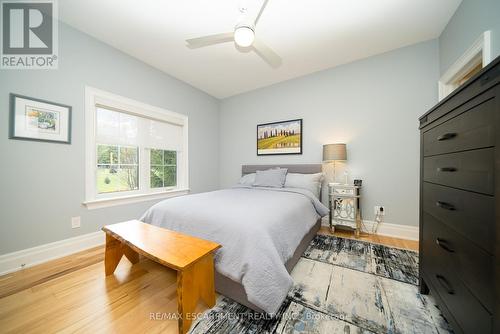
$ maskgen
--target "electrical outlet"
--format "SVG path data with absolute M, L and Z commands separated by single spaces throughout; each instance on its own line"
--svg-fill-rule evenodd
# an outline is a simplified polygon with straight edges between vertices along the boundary
M 386 215 L 385 214 L 385 207 L 383 206 L 374 206 L 374 213 L 375 215 L 380 214 L 382 216 Z
M 81 226 L 81 217 L 79 216 L 75 217 L 72 217 L 71 220 L 71 226 L 73 229 L 76 228 L 80 228 Z

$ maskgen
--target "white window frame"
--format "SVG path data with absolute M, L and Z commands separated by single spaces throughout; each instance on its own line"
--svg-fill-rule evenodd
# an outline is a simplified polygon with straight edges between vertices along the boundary
M 458 87 L 455 83 L 457 80 L 463 77 L 478 65 L 482 63 L 483 68 L 492 61 L 491 42 L 491 31 L 486 31 L 480 35 L 469 48 L 443 75 L 438 82 L 439 90 L 439 101 L 442 100 L 454 91 Z
M 189 171 L 188 148 L 188 116 L 170 111 L 98 89 L 86 85 L 85 90 L 85 113 L 86 153 L 85 200 L 83 204 L 89 209 L 94 209 L 106 207 L 160 199 L 182 195 L 189 193 Z M 177 187 L 150 188 L 150 160 L 145 148 L 139 147 L 139 190 L 134 190 L 99 194 L 97 190 L 97 151 L 96 130 L 96 105 L 138 116 L 182 126 L 183 143 L 181 151 L 177 153 Z M 141 185 L 146 181 L 146 185 Z

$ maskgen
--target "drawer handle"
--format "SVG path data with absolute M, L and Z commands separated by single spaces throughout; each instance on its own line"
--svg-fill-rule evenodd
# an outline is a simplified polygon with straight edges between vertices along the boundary
M 451 295 L 455 294 L 455 292 L 451 285 L 445 277 L 441 275 L 437 274 L 436 277 L 441 285 L 446 291 L 447 293 Z
M 436 206 L 441 208 L 447 210 L 453 211 L 456 210 L 455 206 L 451 204 L 444 202 L 440 201 L 437 201 L 436 204 Z
M 457 168 L 453 167 L 441 167 L 437 168 L 437 171 L 440 172 L 456 172 L 457 170 Z
M 442 141 L 451 139 L 456 137 L 457 135 L 457 133 L 445 133 L 445 134 L 438 136 L 437 139 L 438 141 Z
M 450 247 L 446 240 L 440 239 L 442 238 L 437 238 L 435 243 L 445 250 L 451 253 L 453 253 L 456 251 Z

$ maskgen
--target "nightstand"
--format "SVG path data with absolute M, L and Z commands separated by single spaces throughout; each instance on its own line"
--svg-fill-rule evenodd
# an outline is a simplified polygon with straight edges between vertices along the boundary
M 330 229 L 332 233 L 335 231 L 335 226 L 342 226 L 354 231 L 356 237 L 359 237 L 361 230 L 361 217 L 360 202 L 361 198 L 360 194 L 361 186 L 329 183 L 329 189 Z

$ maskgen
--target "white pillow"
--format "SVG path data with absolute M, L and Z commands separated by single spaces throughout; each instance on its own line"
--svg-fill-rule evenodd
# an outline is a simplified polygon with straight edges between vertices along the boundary
M 249 173 L 251 174 L 247 174 L 241 177 L 238 183 L 242 185 L 251 186 L 252 186 L 255 181 L 256 174 L 254 173 Z
M 323 173 L 309 174 L 291 173 L 287 173 L 286 179 L 284 187 L 308 189 L 307 190 L 311 191 L 318 199 L 320 195 L 320 187 L 323 177 Z

